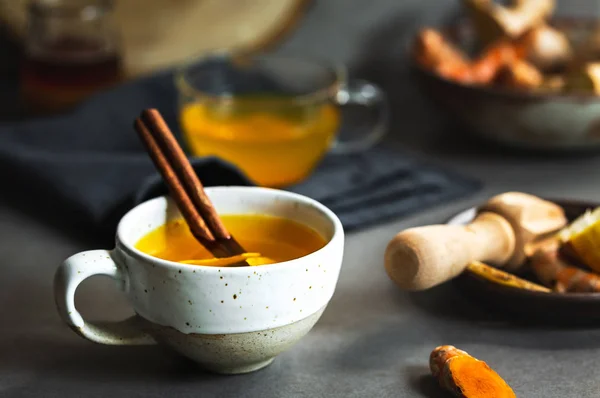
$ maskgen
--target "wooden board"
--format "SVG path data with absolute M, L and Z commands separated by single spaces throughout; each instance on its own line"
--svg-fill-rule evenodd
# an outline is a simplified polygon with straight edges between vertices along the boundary
M 275 43 L 293 28 L 310 0 L 115 0 L 115 15 L 122 37 L 126 70 L 129 75 L 135 76 L 177 64 L 189 58 L 210 50 L 227 48 L 260 49 Z M 0 23 L 4 24 L 19 38 L 23 38 L 26 24 L 26 8 L 27 0 L 0 0 Z

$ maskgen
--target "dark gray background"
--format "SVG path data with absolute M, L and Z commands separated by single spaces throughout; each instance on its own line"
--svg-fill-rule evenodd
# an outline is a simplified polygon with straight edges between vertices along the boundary
M 168 397 L 258 397 L 318 396 L 362 397 L 444 397 L 428 375 L 427 361 L 430 351 L 439 344 L 454 344 L 488 362 L 512 385 L 519 397 L 597 397 L 600 386 L 596 362 L 600 352 L 600 330 L 588 329 L 537 328 L 518 326 L 466 299 L 450 284 L 423 293 L 409 294 L 398 290 L 387 277 L 382 266 L 382 253 L 389 239 L 397 232 L 409 226 L 440 222 L 455 212 L 505 190 L 523 190 L 539 195 L 597 200 L 600 196 L 600 157 L 591 156 L 554 157 L 516 153 L 466 138 L 422 100 L 410 83 L 401 57 L 405 38 L 421 23 L 433 23 L 451 12 L 455 1 L 399 0 L 320 0 L 297 33 L 280 50 L 336 57 L 348 63 L 355 75 L 371 78 L 389 90 L 395 110 L 389 144 L 485 181 L 485 189 L 475 196 L 348 236 L 344 263 L 337 291 L 320 321 L 306 338 L 265 370 L 248 375 L 229 377 L 209 375 L 196 370 L 192 364 L 158 347 L 123 348 L 96 345 L 79 338 L 60 322 L 54 307 L 51 284 L 54 271 L 63 258 L 92 246 L 17 210 L 12 204 L 0 204 L 0 259 L 3 271 L 0 281 L 0 396 L 15 397 Z M 85 282 L 78 294 L 78 305 L 89 318 L 118 319 L 131 313 L 125 301 L 109 282 L 99 278 Z M 596 1 L 581 0 L 570 3 L 597 9 Z

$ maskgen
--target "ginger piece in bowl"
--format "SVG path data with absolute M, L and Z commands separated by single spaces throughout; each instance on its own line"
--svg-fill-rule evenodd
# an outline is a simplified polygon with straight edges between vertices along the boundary
M 566 262 L 560 255 L 558 248 L 554 247 L 539 248 L 530 259 L 530 266 L 539 280 L 546 286 L 560 293 L 600 293 L 600 276 L 594 273 L 585 271 Z
M 555 0 L 513 0 L 509 6 L 505 6 L 498 4 L 491 0 L 463 0 L 477 33 L 478 38 L 486 45 L 503 38 L 517 39 L 529 30 L 545 22 L 555 9 Z
M 480 56 L 473 60 L 467 57 L 438 31 L 431 29 L 424 29 L 417 36 L 413 50 L 413 58 L 423 67 L 447 79 L 464 84 L 487 84 L 492 82 L 501 68 L 516 61 L 522 57 L 522 49 L 507 40 L 500 40 L 487 47 Z

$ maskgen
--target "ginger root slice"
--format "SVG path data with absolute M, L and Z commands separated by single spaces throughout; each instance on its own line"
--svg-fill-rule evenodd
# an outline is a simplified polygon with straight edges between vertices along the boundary
M 435 347 L 430 356 L 430 369 L 433 377 L 437 379 L 441 387 L 450 392 L 456 397 L 471 398 L 483 397 L 506 398 L 516 398 L 515 394 L 510 386 L 492 369 L 484 362 L 473 357 L 466 352 L 458 349 L 450 345 Z
M 530 265 L 537 277 L 544 285 L 549 287 L 558 292 L 565 293 L 591 293 L 600 292 L 600 276 L 590 272 L 587 272 L 577 267 L 570 265 L 561 258 L 559 253 L 558 244 L 553 244 L 542 248 L 538 249 L 530 259 Z
M 545 287 L 518 277 L 512 274 L 503 271 L 480 262 L 475 261 L 469 264 L 467 268 L 468 270 L 481 277 L 494 283 L 515 288 L 548 293 L 552 291 Z
M 491 0 L 463 0 L 480 40 L 487 44 L 494 42 L 503 37 L 514 39 L 518 38 L 530 29 L 543 23 L 553 12 L 555 8 L 555 0 L 513 0 L 512 5 L 507 7 L 496 3 Z

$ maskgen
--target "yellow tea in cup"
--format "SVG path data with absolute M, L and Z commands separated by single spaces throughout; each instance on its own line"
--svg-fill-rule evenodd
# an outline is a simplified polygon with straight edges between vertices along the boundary
M 320 249 L 327 244 L 325 239 L 311 228 L 285 218 L 262 215 L 223 215 L 221 218 L 227 229 L 249 253 L 257 253 L 270 260 L 262 264 L 287 261 L 302 257 Z M 135 245 L 138 250 L 155 257 L 174 262 L 184 262 L 190 264 L 203 265 L 202 260 L 210 260 L 214 259 L 213 255 L 204 248 L 193 236 L 186 223 L 183 219 L 175 219 L 153 230 L 142 237 Z M 209 261 L 205 265 L 212 265 Z M 214 265 L 221 266 L 220 262 Z
M 289 99 L 282 97 L 265 98 L 258 96 L 240 96 L 223 105 L 206 103 L 192 103 L 183 107 L 180 114 L 182 128 L 186 142 L 193 154 L 201 156 L 215 155 L 237 166 L 259 185 L 275 187 L 289 185 L 303 180 L 329 148 L 338 130 L 340 122 L 340 112 L 337 105 L 329 103 L 315 104 L 308 106 L 294 106 Z

